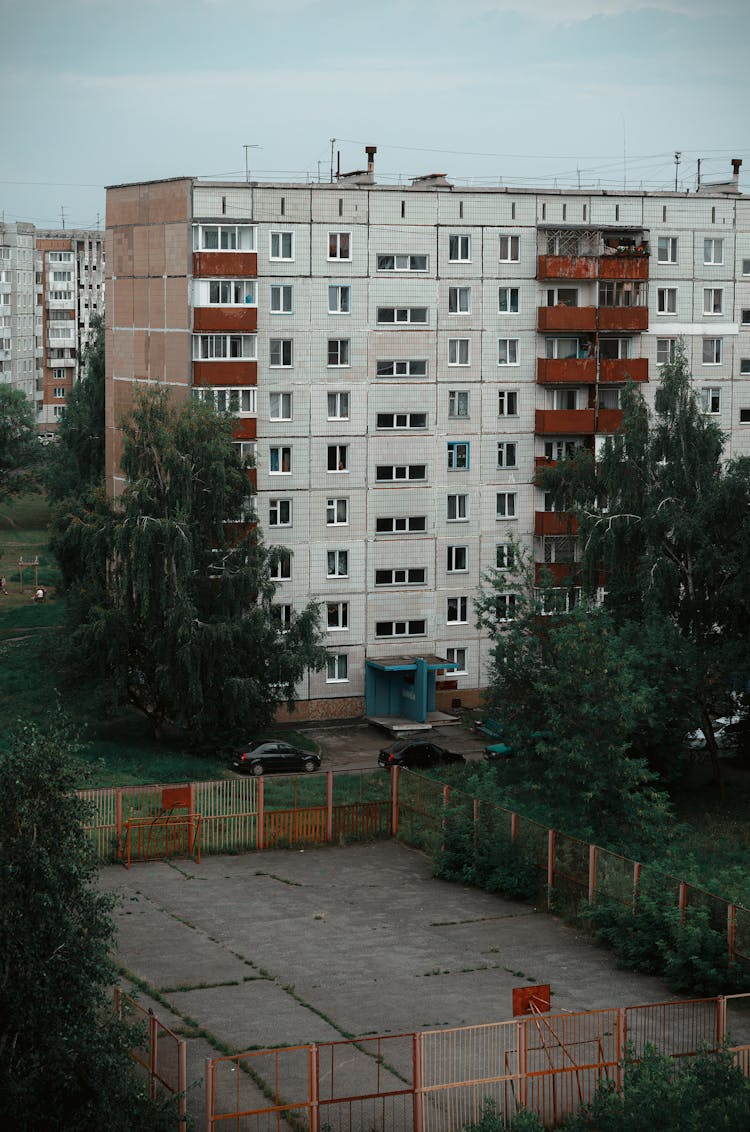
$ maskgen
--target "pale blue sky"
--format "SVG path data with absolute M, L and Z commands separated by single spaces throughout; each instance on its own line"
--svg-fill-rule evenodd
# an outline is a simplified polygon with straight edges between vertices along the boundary
M 0 216 L 59 228 L 63 207 L 68 227 L 104 223 L 104 185 L 173 176 L 244 177 L 244 143 L 261 146 L 250 153 L 251 175 L 286 180 L 329 175 L 330 139 L 336 137 L 343 170 L 363 167 L 365 143 L 377 144 L 376 178 L 386 181 L 440 170 L 459 182 L 573 186 L 658 188 L 674 186 L 674 149 L 681 150 L 680 187 L 694 187 L 698 156 L 707 180 L 730 176 L 729 157 L 743 157 L 742 188 L 750 192 L 750 91 L 747 57 L 750 28 L 749 0 L 291 0 L 0 0 L 0 86 L 6 97 L 0 177 Z

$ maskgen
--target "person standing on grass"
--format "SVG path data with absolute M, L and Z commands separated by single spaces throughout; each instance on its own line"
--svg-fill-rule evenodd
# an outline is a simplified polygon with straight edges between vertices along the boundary
M 0 576 L 0 592 L 7 596 L 6 580 L 5 576 Z

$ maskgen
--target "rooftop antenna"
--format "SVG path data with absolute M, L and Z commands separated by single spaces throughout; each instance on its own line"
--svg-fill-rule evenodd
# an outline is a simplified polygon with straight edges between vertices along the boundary
M 61 223 L 62 229 L 64 232 L 65 228 L 65 221 L 64 206 L 61 205 Z
M 701 169 L 702 159 L 698 158 L 697 161 L 697 182 L 696 191 L 700 191 L 701 181 Z
M 330 182 L 333 183 L 334 181 L 334 169 L 333 165 L 334 157 L 334 148 L 336 139 L 331 137 L 330 142 L 331 146 L 330 169 Z
M 677 192 L 678 190 L 678 172 L 680 163 L 681 155 L 681 151 L 675 151 L 674 157 L 675 165 L 675 176 L 674 191 Z
M 624 116 L 621 114 L 623 133 L 623 190 L 626 190 L 627 176 L 627 166 L 626 143 L 626 128 Z
M 245 144 L 243 146 L 245 158 L 245 181 L 249 182 L 250 176 L 249 178 L 248 150 L 252 148 L 263 148 L 258 144 Z

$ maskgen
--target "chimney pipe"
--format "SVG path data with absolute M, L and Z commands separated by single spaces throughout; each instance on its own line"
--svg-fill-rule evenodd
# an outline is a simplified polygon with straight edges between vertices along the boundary
M 368 174 L 373 175 L 374 173 L 374 156 L 377 151 L 377 147 L 371 145 L 365 147 L 365 152 L 367 156 L 367 170 Z
M 735 178 L 739 178 L 739 171 L 743 163 L 742 159 L 732 158 L 731 162 L 733 170 L 733 174 Z

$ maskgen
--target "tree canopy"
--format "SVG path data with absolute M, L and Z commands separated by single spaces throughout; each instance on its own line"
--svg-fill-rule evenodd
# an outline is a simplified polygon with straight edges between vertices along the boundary
M 36 472 L 40 454 L 39 444 L 37 438 L 33 406 L 24 393 L 0 383 L 0 504 L 17 495 L 36 487 Z
M 75 747 L 62 721 L 52 712 L 43 732 L 32 725 L 19 726 L 0 765 L 0 1088 L 3 1129 L 31 1130 L 132 1129 L 173 1129 L 176 1111 L 150 1103 L 145 1079 L 137 1076 L 127 1052 L 142 1040 L 131 1028 L 116 1020 L 110 995 L 117 974 L 109 951 L 113 941 L 112 898 L 95 889 L 96 867 L 83 825 L 86 808 L 74 791 L 78 770 L 73 759 Z
M 149 716 L 157 735 L 167 721 L 189 730 L 198 739 L 237 736 L 270 724 L 280 703 L 293 700 L 296 685 L 309 667 L 321 667 L 326 655 L 319 645 L 318 606 L 312 602 L 286 623 L 274 615 L 272 567 L 284 550 L 266 547 L 253 521 L 249 477 L 231 439 L 231 419 L 194 400 L 175 408 L 162 388 L 142 395 L 124 429 L 122 468 L 128 483 L 121 498 L 111 502 L 100 492 L 67 509 L 60 522 L 56 550 L 76 579 L 69 592 L 68 670 L 73 678 L 91 680 L 111 703 L 129 703 Z
M 105 384 L 104 323 L 102 317 L 92 318 L 92 339 L 84 354 L 82 376 L 71 391 L 57 429 L 55 444 L 50 449 L 44 475 L 45 486 L 49 497 L 54 503 L 70 497 L 79 497 L 103 482 L 105 467 Z

